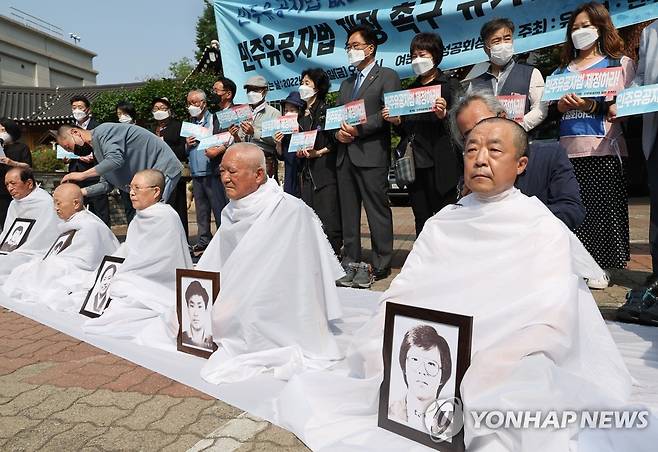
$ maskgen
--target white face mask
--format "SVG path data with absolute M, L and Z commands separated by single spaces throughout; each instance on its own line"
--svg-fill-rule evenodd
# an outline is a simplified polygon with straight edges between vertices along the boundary
M 514 48 L 513 43 L 502 43 L 494 45 L 490 48 L 490 61 L 494 64 L 498 66 L 505 66 L 510 60 L 514 54 Z
M 316 92 L 316 90 L 307 85 L 300 85 L 298 89 L 300 96 L 302 100 L 308 100 L 314 96 Z
M 594 27 L 585 27 L 574 31 L 571 35 L 572 40 L 573 44 L 576 49 L 581 50 L 586 49 L 590 47 L 598 40 L 599 36 L 598 30 Z
M 188 111 L 190 115 L 190 116 L 195 118 L 199 116 L 202 112 L 202 109 L 199 107 L 194 105 L 190 105 L 189 107 L 188 105 Z
M 10 134 L 5 131 L 4 132 L 0 132 L 0 141 L 1 141 L 0 145 L 4 144 L 5 145 L 9 144 L 10 143 L 12 139 Z
M 350 49 L 348 52 L 348 61 L 350 65 L 357 66 L 366 59 L 365 52 L 364 50 L 354 49 Z
M 432 58 L 424 57 L 417 57 L 412 60 L 412 69 L 416 75 L 421 75 L 426 73 L 433 69 L 435 66 Z
M 125 115 L 120 115 L 118 119 L 120 123 L 129 123 L 132 121 L 132 117 L 129 115 L 127 115 L 123 114 Z
M 78 109 L 72 109 L 72 114 L 76 121 L 79 121 L 83 119 L 87 116 L 87 114 L 84 110 Z
M 264 98 L 262 93 L 254 91 L 248 91 L 247 94 L 248 103 L 251 105 L 255 105 L 261 102 Z
M 161 110 L 157 110 L 153 112 L 153 116 L 155 120 L 161 121 L 169 117 L 169 113 L 170 114 L 168 110 L 165 111 Z

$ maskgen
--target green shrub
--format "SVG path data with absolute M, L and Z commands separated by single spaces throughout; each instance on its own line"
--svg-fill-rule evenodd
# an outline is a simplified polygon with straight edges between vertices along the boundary
M 49 146 L 44 145 L 36 147 L 32 152 L 33 170 L 40 172 L 52 172 L 65 169 L 66 165 L 62 160 L 57 159 L 55 150 L 54 150 Z

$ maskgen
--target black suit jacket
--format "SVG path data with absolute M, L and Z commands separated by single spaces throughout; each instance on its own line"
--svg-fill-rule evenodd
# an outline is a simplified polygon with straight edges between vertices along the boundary
M 572 230 L 581 224 L 584 219 L 586 211 L 581 199 L 579 185 L 574 172 L 573 166 L 568 157 L 565 149 L 557 143 L 546 143 L 532 142 L 529 148 L 528 164 L 525 171 L 517 179 L 515 186 L 528 196 L 535 196 L 541 201 L 561 220 Z
M 401 90 L 401 84 L 398 74 L 390 68 L 381 67 L 376 62 L 362 83 L 355 98 L 351 98 L 356 78 L 356 73 L 342 82 L 339 91 L 337 105 L 343 105 L 357 99 L 364 99 L 367 118 L 367 123 L 357 126 L 358 136 L 351 144 L 338 143 L 337 164 L 340 167 L 347 153 L 351 161 L 356 167 L 388 167 L 390 163 L 390 145 L 391 141 L 390 126 L 382 117 L 381 111 L 384 106 L 384 93 Z
M 161 135 L 163 139 L 170 147 L 181 162 L 187 162 L 187 155 L 185 147 L 186 141 L 185 137 L 181 137 L 180 134 L 182 122 L 176 119 L 171 118 L 165 123 L 166 127 L 162 130 Z

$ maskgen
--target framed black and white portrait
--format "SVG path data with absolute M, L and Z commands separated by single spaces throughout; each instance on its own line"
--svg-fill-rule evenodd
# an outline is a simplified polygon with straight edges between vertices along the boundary
M 211 316 L 213 304 L 219 293 L 220 279 L 219 273 L 182 269 L 176 269 L 177 312 L 179 323 L 179 330 L 177 340 L 177 349 L 183 352 L 207 358 L 218 348 L 213 340 Z
M 59 254 L 71 245 L 73 238 L 77 230 L 71 230 L 63 233 L 55 240 L 53 244 L 44 257 L 43 260 L 45 260 L 49 257 Z
M 470 362 L 472 327 L 472 317 L 393 303 L 387 303 L 383 345 L 384 367 L 384 377 L 380 392 L 378 426 L 440 451 L 464 451 L 463 428 L 463 413 L 459 387 Z
M 105 256 L 98 269 L 94 284 L 89 291 L 79 313 L 92 318 L 101 316 L 104 311 L 108 306 L 111 300 L 109 293 L 110 284 L 124 260 L 123 258 L 112 256 Z
M 5 254 L 9 253 L 17 249 L 25 243 L 36 221 L 35 219 L 16 218 L 4 236 L 0 244 L 0 253 Z

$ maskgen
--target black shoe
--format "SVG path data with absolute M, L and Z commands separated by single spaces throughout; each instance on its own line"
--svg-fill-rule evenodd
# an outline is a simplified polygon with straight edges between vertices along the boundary
M 387 278 L 391 273 L 391 269 L 392 268 L 388 267 L 387 268 L 379 269 L 375 269 L 374 272 L 374 278 L 376 281 Z
M 653 305 L 645 309 L 640 313 L 639 318 L 639 322 L 646 325 L 654 326 L 658 326 L 658 303 L 654 303 Z
M 370 288 L 373 282 L 373 277 L 372 268 L 369 264 L 365 263 L 359 263 L 357 269 L 357 270 L 352 282 L 352 287 L 365 289 Z
M 626 295 L 626 302 L 624 305 L 617 309 L 617 320 L 622 322 L 639 323 L 641 314 L 650 307 L 655 304 L 655 298 L 645 290 L 631 290 Z
M 359 264 L 353 263 L 349 263 L 345 269 L 346 275 L 342 277 L 336 281 L 336 286 L 341 287 L 352 287 L 352 283 L 357 271 Z

